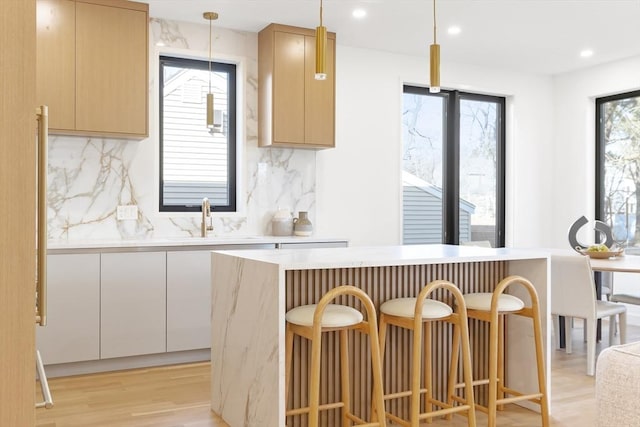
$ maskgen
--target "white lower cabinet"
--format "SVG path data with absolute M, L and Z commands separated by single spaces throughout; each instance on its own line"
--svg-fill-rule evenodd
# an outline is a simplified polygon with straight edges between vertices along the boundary
M 47 256 L 48 269 L 47 274 L 48 289 L 47 296 L 47 325 L 43 327 L 36 327 L 37 345 L 45 364 L 55 364 L 100 359 L 100 254 L 58 254 Z
M 206 348 L 210 348 L 211 334 L 211 272 L 210 267 L 211 251 L 177 251 L 175 252 L 167 252 L 167 352 Z
M 156 252 L 102 253 L 101 258 L 101 359 L 157 353 L 166 352 L 166 252 Z
M 219 245 L 195 250 L 179 250 L 54 254 L 48 255 L 48 324 L 44 327 L 37 327 L 37 346 L 46 365 L 99 360 L 133 356 L 153 355 L 211 348 L 211 251 L 230 249 L 277 249 L 275 243 Z M 294 242 L 277 244 L 278 248 L 346 247 L 347 241 L 320 242 Z

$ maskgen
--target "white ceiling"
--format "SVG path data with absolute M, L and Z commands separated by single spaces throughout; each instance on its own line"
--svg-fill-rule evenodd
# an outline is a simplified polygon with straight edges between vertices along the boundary
M 437 0 L 438 41 L 441 45 L 441 61 L 486 66 L 545 74 L 554 74 L 569 71 L 640 54 L 640 0 Z M 427 57 L 433 34 L 433 4 L 431 0 L 324 0 L 324 23 L 328 30 L 337 33 L 338 44 Z M 201 16 L 203 11 L 214 11 L 220 14 L 215 26 L 256 32 L 272 22 L 311 28 L 318 25 L 320 0 L 138 0 L 149 3 L 151 17 L 185 21 L 207 23 Z M 364 8 L 367 12 L 366 18 L 357 21 L 350 15 L 354 8 Z M 447 35 L 447 28 L 452 25 L 458 25 L 463 31 L 457 36 Z M 582 49 L 593 49 L 593 56 L 586 59 L 579 56 Z

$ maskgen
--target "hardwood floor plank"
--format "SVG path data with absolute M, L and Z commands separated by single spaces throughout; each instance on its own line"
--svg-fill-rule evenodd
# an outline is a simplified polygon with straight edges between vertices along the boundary
M 38 409 L 36 415 L 36 427 L 45 427 L 230 427 L 210 411 L 209 401 L 210 387 L 210 366 L 208 362 L 160 367 L 50 379 L 50 384 L 55 406 L 50 409 Z M 573 354 L 568 355 L 561 351 L 552 351 L 552 380 L 551 425 L 557 427 L 594 426 L 596 417 L 595 394 L 595 378 L 586 376 L 586 346 L 582 339 L 582 330 L 578 321 L 573 333 Z M 540 415 L 514 405 L 508 405 L 505 410 L 498 413 L 498 424 L 502 427 L 535 427 L 540 425 Z M 432 426 L 466 427 L 465 417 L 455 416 L 452 421 L 434 420 Z M 640 341 L 640 326 L 628 325 L 628 342 Z M 478 413 L 478 426 L 486 425 L 486 415 Z M 609 339 L 606 335 L 598 345 L 598 351 L 606 347 Z

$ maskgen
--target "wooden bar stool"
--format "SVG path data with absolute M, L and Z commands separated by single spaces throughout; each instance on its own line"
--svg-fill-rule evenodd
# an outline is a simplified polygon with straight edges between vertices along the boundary
M 442 280 L 435 280 L 422 289 L 417 298 L 400 298 L 387 301 L 380 306 L 380 330 L 379 335 L 382 358 L 384 353 L 387 325 L 392 325 L 413 331 L 413 345 L 411 375 L 411 390 L 384 395 L 385 400 L 407 397 L 411 398 L 409 421 L 387 412 L 386 417 L 392 421 L 403 426 L 418 427 L 421 421 L 438 416 L 450 415 L 459 412 L 466 412 L 469 427 L 475 427 L 476 423 L 472 379 L 472 371 L 466 310 L 463 295 L 453 283 Z M 454 370 L 457 370 L 459 345 L 462 344 L 463 373 L 465 382 L 465 399 L 456 404 L 451 397 L 454 391 L 451 380 L 447 391 L 448 401 L 444 402 L 434 398 L 432 387 L 432 353 L 431 332 L 432 324 L 437 321 L 452 323 L 454 335 L 449 376 L 455 376 Z M 455 313 L 449 304 L 426 298 L 437 289 L 445 289 L 452 295 L 455 302 Z M 420 412 L 421 394 L 426 394 L 425 413 Z M 421 378 L 424 377 L 424 387 L 421 387 Z M 433 411 L 433 406 L 440 408 Z M 422 337 L 424 329 L 424 341 Z
M 539 305 L 537 293 L 531 282 L 521 276 L 509 276 L 501 281 L 492 293 L 473 293 L 464 295 L 468 318 L 489 322 L 490 326 L 489 361 L 489 378 L 475 381 L 474 385 L 488 384 L 488 407 L 476 404 L 477 408 L 488 414 L 488 427 L 496 427 L 497 406 L 527 400 L 540 405 L 542 423 L 543 427 L 549 427 L 548 397 L 546 387 Z M 538 392 L 527 394 L 508 388 L 505 383 L 504 366 L 504 319 L 507 314 L 531 318 L 533 323 L 533 328 L 535 347 L 538 384 Z M 504 293 L 506 289 L 513 285 L 522 285 L 530 295 L 531 307 L 525 307 L 525 303 L 519 298 Z M 459 400 L 458 396 L 453 398 Z
M 342 426 L 347 427 L 353 422 L 366 427 L 387 427 L 384 416 L 378 422 L 372 410 L 372 422 L 366 422 L 351 412 L 350 397 L 348 331 L 355 330 L 369 335 L 373 386 L 372 402 L 373 408 L 384 408 L 379 344 L 378 342 L 376 313 L 373 303 L 364 291 L 353 286 L 339 286 L 326 293 L 317 304 L 307 305 L 294 308 L 286 313 L 285 408 L 287 404 L 292 362 L 293 339 L 295 334 L 312 341 L 309 389 L 309 407 L 286 410 L 286 416 L 308 413 L 308 427 L 318 427 L 320 410 L 342 408 Z M 340 337 L 341 402 L 319 405 L 320 376 L 321 333 L 339 331 Z M 340 295 L 350 295 L 359 299 L 366 313 L 366 321 L 361 312 L 352 307 L 342 305 L 328 304 Z

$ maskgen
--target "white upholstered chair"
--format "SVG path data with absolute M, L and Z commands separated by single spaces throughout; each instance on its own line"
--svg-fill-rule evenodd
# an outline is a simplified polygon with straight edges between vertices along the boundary
M 597 319 L 610 317 L 609 328 L 609 346 L 613 343 L 615 323 L 615 316 L 618 316 L 620 327 L 620 344 L 626 343 L 626 309 L 625 305 L 605 301 L 597 300 L 593 274 L 588 257 L 575 254 L 569 255 L 551 254 L 551 310 L 556 340 L 556 348 L 559 348 L 559 321 L 558 316 L 565 316 L 565 345 L 567 353 L 571 353 L 571 323 L 572 318 L 579 318 L 584 319 L 587 339 L 587 375 L 593 376 L 595 372 L 596 334 Z

